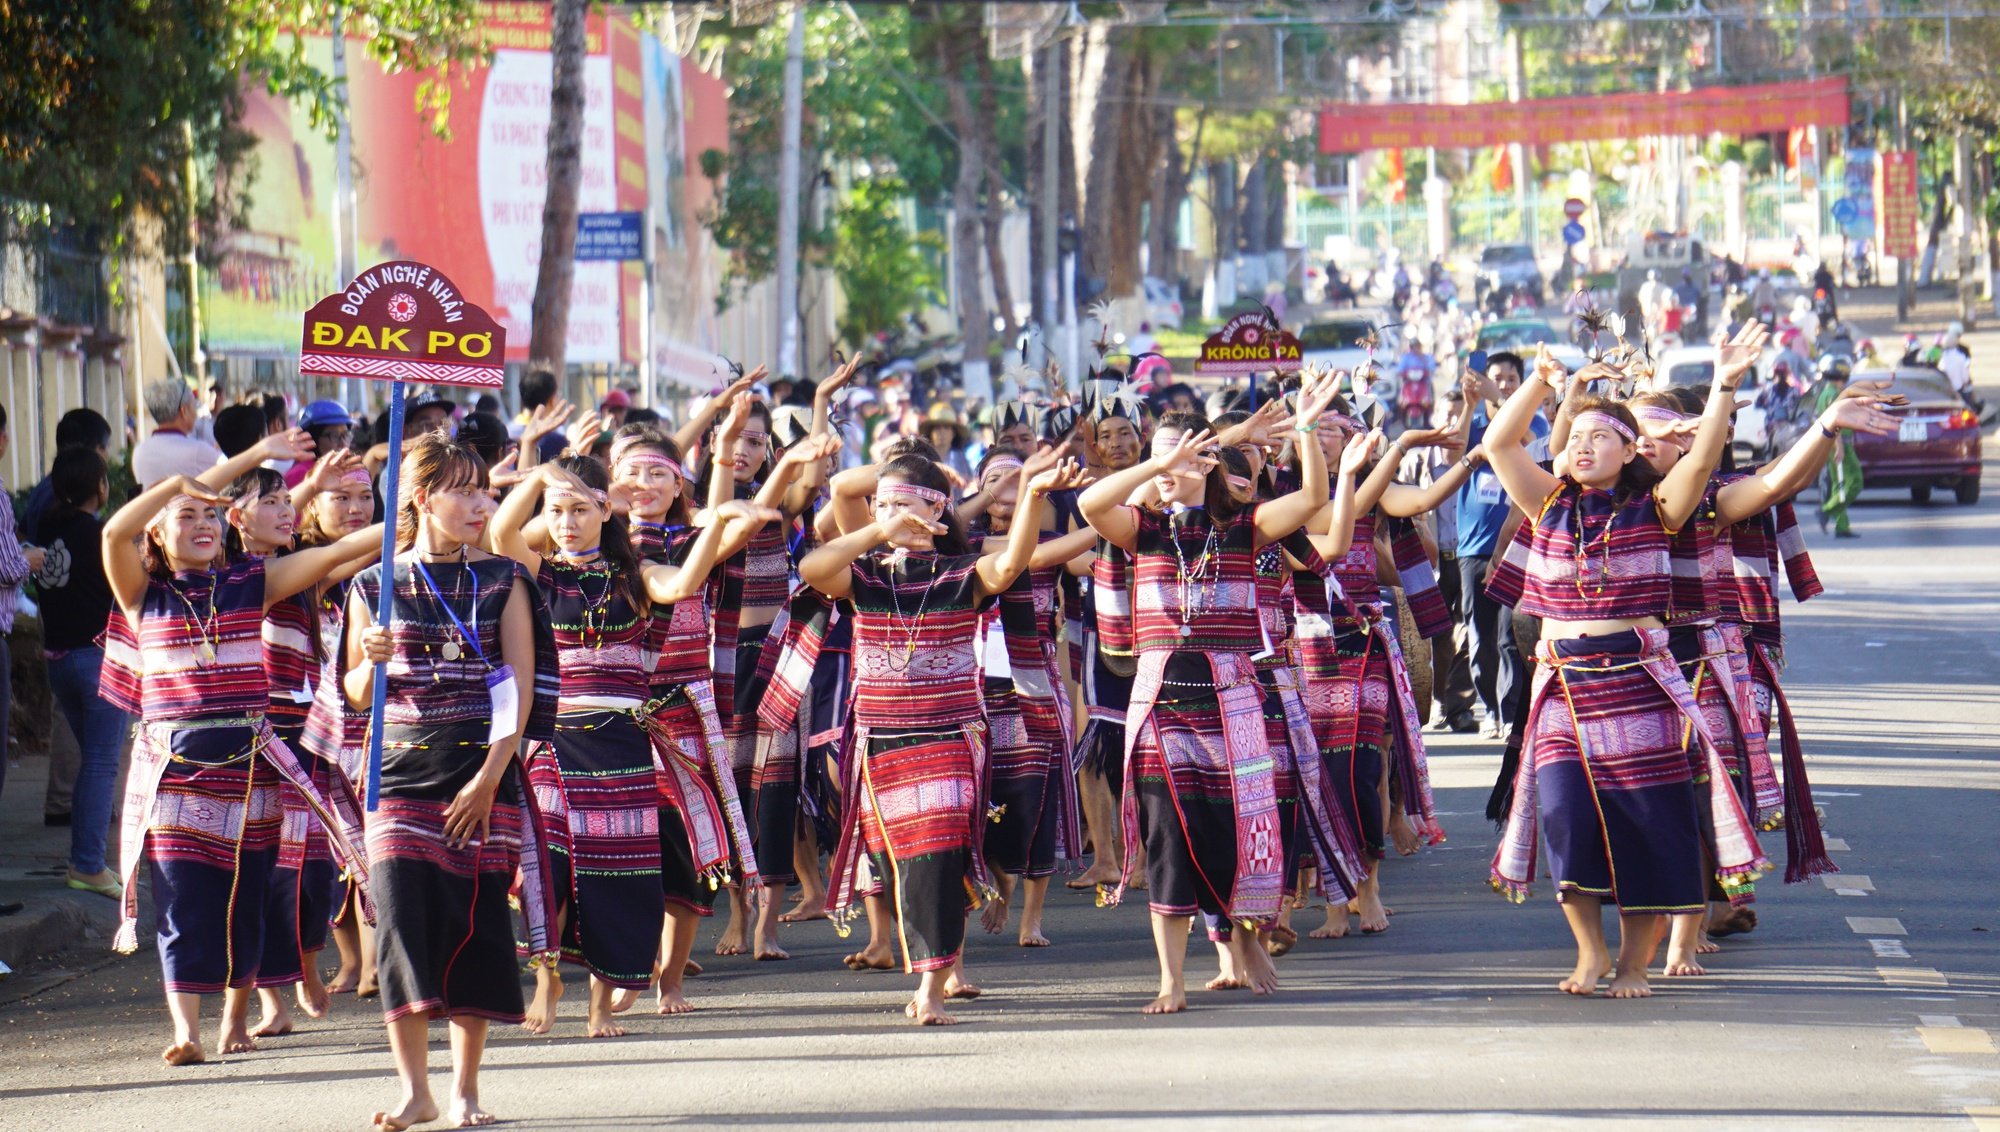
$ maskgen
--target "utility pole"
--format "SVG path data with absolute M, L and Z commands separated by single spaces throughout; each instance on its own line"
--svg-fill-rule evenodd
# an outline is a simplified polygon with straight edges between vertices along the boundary
M 1899 256 L 1897 260 L 1897 316 L 1899 322 L 1908 320 L 1913 306 L 1913 274 L 1909 257 Z M 1896 147 L 1899 151 L 1907 150 L 1909 142 L 1907 101 L 1899 84 L 1896 96 Z M 1882 202 L 1877 201 L 1878 210 L 1882 209 Z
M 1046 48 L 1042 77 L 1044 82 L 1040 222 L 1040 242 L 1043 273 L 1039 319 L 1041 327 L 1041 358 L 1023 360 L 1024 364 L 1040 367 L 1054 354 L 1051 340 L 1059 321 L 1059 261 L 1060 147 L 1062 114 L 1062 44 L 1059 36 L 1052 36 Z
M 331 36 L 336 187 L 332 218 L 337 277 L 340 288 L 344 290 L 358 274 L 358 221 L 352 169 L 352 141 L 349 111 L 350 106 L 344 24 L 344 6 L 336 5 L 332 12 Z M 350 376 L 341 380 L 341 400 L 351 411 L 364 408 L 361 402 L 361 379 Z
M 783 76 L 782 142 L 778 180 L 778 246 L 777 251 L 778 333 L 775 373 L 776 377 L 796 377 L 800 371 L 798 313 L 799 267 L 799 194 L 805 17 L 805 4 L 800 0 L 793 5 Z

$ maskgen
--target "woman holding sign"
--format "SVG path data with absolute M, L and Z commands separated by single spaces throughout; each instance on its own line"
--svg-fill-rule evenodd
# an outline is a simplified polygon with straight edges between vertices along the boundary
M 539 821 L 518 762 L 522 742 L 552 740 L 556 685 L 553 641 L 539 592 L 517 562 L 478 550 L 494 511 L 486 465 L 473 450 L 435 431 L 416 440 L 402 461 L 392 621 L 382 626 L 374 618 L 385 572 L 379 563 L 356 577 L 349 602 L 344 691 L 356 708 L 370 702 L 378 664 L 387 668 L 379 799 L 366 833 L 377 913 L 378 977 L 391 1048 L 404 1091 L 396 1108 L 375 1114 L 377 1128 L 396 1130 L 440 1116 L 427 1079 L 427 1023 L 434 1013 L 450 1021 L 454 1076 L 449 1118 L 460 1126 L 491 1122 L 479 1103 L 477 1079 L 489 1022 L 519 1023 L 524 1014 L 508 895 L 518 873 L 531 968 L 556 962 L 553 904 Z

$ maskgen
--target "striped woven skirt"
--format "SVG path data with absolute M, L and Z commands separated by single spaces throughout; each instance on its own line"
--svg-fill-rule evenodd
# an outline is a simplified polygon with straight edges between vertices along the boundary
M 730 699 L 721 716 L 724 738 L 739 797 L 753 797 L 753 779 L 758 743 L 757 710 L 769 685 L 771 668 L 763 665 L 764 648 L 774 626 L 766 624 L 740 628 L 734 652 L 734 675 Z
M 1273 673 L 1260 669 L 1258 675 L 1264 687 L 1263 713 L 1265 738 L 1274 761 L 1274 779 L 1284 857 L 1285 892 L 1288 897 L 1297 895 L 1300 868 L 1314 863 L 1313 853 L 1305 837 L 1302 822 L 1303 788 L 1298 762 L 1300 758 L 1318 758 L 1317 750 L 1294 752 L 1292 724 L 1287 712 L 1287 699 L 1276 684 Z
M 503 1022 L 520 1022 L 525 1008 L 508 892 L 518 877 L 547 878 L 546 868 L 523 869 L 525 854 L 541 855 L 544 833 L 538 829 L 518 765 L 510 765 L 495 793 L 488 835 L 480 842 L 450 845 L 444 833 L 447 806 L 485 758 L 484 726 L 427 730 L 386 728 L 379 808 L 369 816 L 365 835 L 371 872 L 370 890 L 376 909 L 377 966 L 383 1010 L 389 1020 L 416 1013 L 477 1016 Z M 546 893 L 522 891 L 523 908 L 548 899 Z
M 166 989 L 171 993 L 214 993 L 258 984 L 283 821 L 280 775 L 258 754 L 255 731 L 247 727 L 175 728 L 168 739 L 172 757 L 160 777 L 144 839 L 153 888 L 158 943 Z
M 344 892 L 326 831 L 314 816 L 303 793 L 286 781 L 279 784 L 283 815 L 279 849 L 267 896 L 263 954 L 256 982 L 260 988 L 295 984 L 303 979 L 306 958 L 326 947 L 329 923 Z M 275 728 L 322 791 L 332 788 L 331 770 L 298 742 L 300 728 Z
M 559 780 L 559 811 L 544 801 L 543 782 L 536 781 L 536 798 L 546 818 L 560 811 L 563 834 L 549 838 L 551 874 L 558 907 L 568 910 L 561 944 L 565 960 L 581 963 L 603 982 L 621 988 L 644 988 L 650 981 L 664 909 L 659 784 L 650 736 L 630 711 L 583 709 L 559 713 L 552 753 Z M 543 778 L 534 769 L 548 761 L 546 754 L 531 763 L 531 778 Z
M 1387 758 L 1389 719 L 1394 692 L 1388 655 L 1365 625 L 1341 618 L 1331 636 L 1303 636 L 1299 641 L 1305 684 L 1303 694 L 1319 747 L 1326 781 L 1360 839 L 1362 849 L 1369 859 L 1379 860 L 1386 854 L 1386 806 L 1382 794 Z
M 906 972 L 946 969 L 954 963 L 963 947 L 967 909 L 973 902 L 972 882 L 984 818 L 977 752 L 972 747 L 985 737 L 975 731 L 905 735 L 870 735 L 856 753 L 861 759 L 860 835 L 876 876 L 888 885 L 896 903 Z
M 1575 892 L 1615 902 L 1625 915 L 1690 912 L 1704 908 L 1707 889 L 1704 848 L 1693 769 L 1682 739 L 1689 720 L 1652 672 L 1639 664 L 1650 650 L 1664 651 L 1664 632 L 1650 631 L 1651 642 L 1630 631 L 1603 637 L 1543 641 L 1523 756 L 1524 774 L 1532 770 L 1532 787 L 1516 790 L 1515 807 L 1535 806 L 1560 900 Z
M 1020 699 L 1011 680 L 988 679 L 984 687 L 990 738 L 990 797 L 992 820 L 983 838 L 988 862 L 997 870 L 1033 878 L 1051 876 L 1056 871 L 1060 791 L 1065 784 L 1058 776 L 1068 773 L 1065 756 L 1035 741 L 1022 714 Z
M 1181 916 L 1202 913 L 1216 936 L 1229 918 L 1229 902 L 1238 862 L 1238 837 L 1230 759 L 1222 737 L 1223 722 L 1217 697 L 1195 694 L 1185 699 L 1158 699 L 1135 740 L 1128 787 L 1137 794 L 1139 835 L 1145 847 L 1149 908 L 1162 915 Z M 1188 689 L 1167 688 L 1164 693 L 1177 696 Z
M 724 748 L 712 690 L 703 682 L 655 689 L 655 697 L 648 705 L 656 752 L 665 773 L 660 776 L 658 803 L 660 839 L 661 883 L 667 903 L 709 916 L 723 883 L 736 877 L 745 860 L 754 861 L 750 831 L 724 758 Z

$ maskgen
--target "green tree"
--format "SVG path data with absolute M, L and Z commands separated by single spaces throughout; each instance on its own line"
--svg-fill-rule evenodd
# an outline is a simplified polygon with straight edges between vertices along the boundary
M 863 178 L 847 193 L 836 214 L 831 263 L 845 298 L 845 309 L 837 323 L 841 337 L 850 349 L 860 350 L 874 333 L 895 327 L 904 317 L 937 300 L 938 279 L 931 258 L 943 250 L 935 234 L 913 235 L 903 221 L 900 208 L 908 187 L 897 178 Z

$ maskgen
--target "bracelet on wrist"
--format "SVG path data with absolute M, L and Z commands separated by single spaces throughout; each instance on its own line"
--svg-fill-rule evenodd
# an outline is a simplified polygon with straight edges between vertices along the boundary
M 1310 424 L 1294 426 L 1294 431 L 1298 433 L 1305 433 L 1309 434 L 1315 432 L 1319 426 L 1319 422 L 1316 420 Z
M 1838 439 L 1839 434 L 1838 430 L 1829 428 L 1824 422 L 1816 422 L 1820 434 L 1829 440 Z

